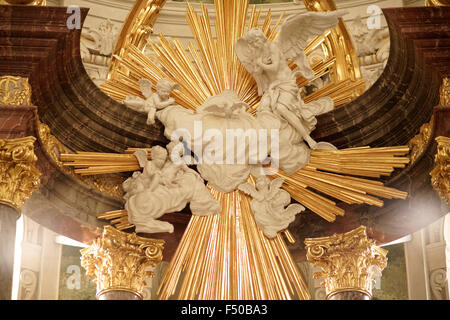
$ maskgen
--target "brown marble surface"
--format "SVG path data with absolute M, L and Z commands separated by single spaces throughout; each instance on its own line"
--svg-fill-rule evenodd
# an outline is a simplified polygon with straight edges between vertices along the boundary
M 32 7 L 0 6 L 0 74 L 28 76 L 33 89 L 32 99 L 41 120 L 50 126 L 53 134 L 69 148 L 82 151 L 121 152 L 128 147 L 141 147 L 165 143 L 160 122 L 150 128 L 138 113 L 124 107 L 101 92 L 89 78 L 84 69 L 79 52 L 80 30 L 68 30 L 65 24 L 67 18 L 66 7 Z M 441 78 L 450 74 L 450 7 L 384 9 L 391 35 L 391 54 L 385 70 L 380 78 L 368 91 L 351 103 L 319 117 L 317 128 L 313 135 L 317 140 L 328 141 L 341 148 L 368 145 L 374 147 L 381 146 L 404 145 L 419 132 L 420 127 L 435 112 L 435 131 L 432 135 L 449 135 L 449 109 L 444 107 L 433 109 L 438 103 Z M 444 212 L 437 194 L 430 186 L 429 173 L 434 165 L 435 144 L 432 140 L 417 162 L 386 180 L 387 185 L 409 192 L 411 196 L 405 201 L 388 199 L 382 209 L 365 206 L 343 206 L 347 214 L 331 224 L 310 212 L 299 215 L 290 229 L 298 241 L 289 248 L 299 262 L 304 259 L 303 237 L 315 237 L 345 232 L 361 225 L 367 225 L 369 235 L 381 242 L 388 242 L 415 231 L 439 218 Z M 39 168 L 43 173 L 42 188 L 33 195 L 24 208 L 25 212 L 50 229 L 80 241 L 85 241 L 95 237 L 95 228 L 104 225 L 95 218 L 98 213 L 123 208 L 122 202 L 93 190 L 60 170 L 37 141 L 36 152 L 39 158 Z M 168 246 L 175 249 L 187 222 L 184 215 L 176 225 L 176 233 L 167 238 Z M 13 122 L 5 120 L 0 130 L 9 132 Z M 83 20 L 88 9 L 82 9 Z M 165 253 L 165 259 L 170 259 L 170 254 Z
M 18 216 L 18 211 L 0 203 L 0 300 L 11 300 L 13 275 L 14 255 L 16 228 L 16 223 Z

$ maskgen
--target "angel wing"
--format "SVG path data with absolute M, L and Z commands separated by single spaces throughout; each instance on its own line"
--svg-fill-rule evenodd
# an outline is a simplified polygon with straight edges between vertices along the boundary
M 252 184 L 248 183 L 245 183 L 238 186 L 238 189 L 251 196 L 252 196 L 254 199 L 258 192 Z
M 299 204 L 290 204 L 285 210 L 283 215 L 288 216 L 294 217 L 296 215 L 301 212 L 305 211 L 305 207 Z
M 264 92 L 267 88 L 269 84 L 262 72 L 262 69 L 254 62 L 258 59 L 252 54 L 252 51 L 247 41 L 244 36 L 239 39 L 238 40 L 235 47 L 235 51 L 238 58 L 247 71 L 252 75 L 255 80 L 257 84 L 258 90 L 258 95 L 262 96 Z
M 270 191 L 269 193 L 273 195 L 275 190 L 276 191 L 279 190 L 284 182 L 285 179 L 280 177 L 279 178 L 273 179 L 270 183 Z
M 309 63 L 304 50 L 313 37 L 322 35 L 327 30 L 335 27 L 338 23 L 340 17 L 344 16 L 348 12 L 340 10 L 327 12 L 310 12 L 298 15 L 292 15 L 286 18 L 286 19 L 281 26 L 278 37 L 275 43 L 287 59 L 294 61 L 300 69 L 300 73 L 307 79 L 312 79 L 315 75 Z
M 140 88 L 141 92 L 144 96 L 147 99 L 151 97 L 153 93 L 152 90 L 152 83 L 150 80 L 143 78 L 138 81 Z

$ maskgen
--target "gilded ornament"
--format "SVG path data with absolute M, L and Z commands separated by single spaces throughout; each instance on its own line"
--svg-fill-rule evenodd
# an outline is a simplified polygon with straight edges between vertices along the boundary
M 164 240 L 150 239 L 137 236 L 136 233 L 125 233 L 117 230 L 110 226 L 106 226 L 101 237 L 93 241 L 91 245 L 81 251 L 81 264 L 87 270 L 87 274 L 96 276 L 97 287 L 97 298 L 108 291 L 125 291 L 133 293 L 142 298 L 143 288 L 145 284 L 145 278 L 154 276 L 152 272 L 148 271 L 148 267 L 153 267 L 162 260 L 162 254 L 165 244 Z
M 386 250 L 375 246 L 375 241 L 367 237 L 366 231 L 366 227 L 362 226 L 345 234 L 335 234 L 329 237 L 306 239 L 307 259 L 315 265 L 322 268 L 322 272 L 319 272 L 314 275 L 315 278 L 324 278 L 324 283 L 326 290 L 327 298 L 339 292 L 353 291 L 362 292 L 372 297 L 373 276 L 379 274 L 387 266 Z
M 41 174 L 35 166 L 37 159 L 34 153 L 34 143 L 36 139 L 33 137 L 26 137 L 17 139 L 0 139 L 0 203 L 10 206 L 20 212 L 22 206 L 26 199 L 31 196 L 32 192 L 38 188 L 40 184 L 40 178 Z
M 158 16 L 161 9 L 167 0 L 138 0 L 130 12 L 123 26 L 119 36 L 112 56 L 113 56 L 110 66 L 108 78 L 112 81 L 121 76 L 117 73 L 120 69 L 119 65 L 120 59 L 127 55 L 129 46 L 134 46 L 142 50 L 146 47 L 148 36 L 153 33 L 153 26 Z
M 450 78 L 444 78 L 443 81 L 442 85 L 440 89 L 440 105 L 445 106 L 446 106 L 450 105 Z
M 434 120 L 434 116 L 433 115 L 430 121 L 431 122 L 425 123 L 425 124 L 421 126 L 419 134 L 418 134 L 413 138 L 409 141 L 408 145 L 411 150 L 410 156 L 411 158 L 411 162 L 409 163 L 413 164 L 424 151 L 430 140 L 432 132 Z
M 41 6 L 45 6 L 46 4 L 46 0 L 0 0 L 0 5 L 4 4 L 15 5 L 28 5 Z
M 437 153 L 435 157 L 435 168 L 430 172 L 431 178 L 431 182 L 434 189 L 439 192 L 440 197 L 450 206 L 450 138 L 441 136 L 436 138 L 437 143 L 438 145 L 437 149 Z
M 425 0 L 425 6 L 450 6 L 450 0 Z
M 15 105 L 19 106 L 24 105 L 31 105 L 31 87 L 28 83 L 28 79 L 26 78 L 11 76 L 0 76 L 0 105 Z
M 86 184 L 92 186 L 99 191 L 108 194 L 108 195 L 117 199 L 122 199 L 123 193 L 122 184 L 125 179 L 124 177 L 117 175 L 84 176 L 77 174 L 72 167 L 64 166 L 59 155 L 68 153 L 69 151 L 56 137 L 52 135 L 50 129 L 46 124 L 39 122 L 38 127 L 39 134 L 42 144 L 46 150 L 59 167 L 60 167 L 67 173 Z

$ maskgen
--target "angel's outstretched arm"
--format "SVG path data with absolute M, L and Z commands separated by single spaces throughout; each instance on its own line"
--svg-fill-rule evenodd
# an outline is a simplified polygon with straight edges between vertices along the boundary
M 143 110 L 145 102 L 145 100 L 136 98 L 131 96 L 127 96 L 127 98 L 122 101 L 122 103 L 134 109 L 139 110 Z
M 161 100 L 158 94 L 154 95 L 154 104 L 157 110 L 163 109 L 169 106 L 174 104 L 175 102 L 176 101 L 172 98 L 170 98 L 165 101 L 161 101 Z

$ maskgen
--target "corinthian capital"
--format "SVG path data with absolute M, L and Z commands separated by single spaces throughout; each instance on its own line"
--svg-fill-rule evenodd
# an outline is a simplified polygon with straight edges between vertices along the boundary
M 113 291 L 123 291 L 132 293 L 142 299 L 142 293 L 145 282 L 145 278 L 153 276 L 153 272 L 148 271 L 148 267 L 154 266 L 162 260 L 162 253 L 164 246 L 164 240 L 150 239 L 137 236 L 135 233 L 130 234 L 118 230 L 110 226 L 106 226 L 101 237 L 95 240 L 90 246 L 81 251 L 82 255 L 81 261 L 83 267 L 87 270 L 87 274 L 96 276 L 97 290 L 97 297 L 101 297 L 105 293 Z
M 34 152 L 34 143 L 36 139 L 33 137 L 26 137 L 17 139 L 0 139 L 0 203 L 5 204 L 14 208 L 20 212 L 22 206 L 25 201 L 40 184 L 40 178 L 41 174 L 35 166 L 37 158 Z
M 323 272 L 315 273 L 315 278 L 324 278 L 324 284 L 326 289 L 327 299 L 335 294 L 343 292 L 359 292 L 367 295 L 371 298 L 372 294 L 373 276 L 380 273 L 387 266 L 387 251 L 376 246 L 374 240 L 368 238 L 366 232 L 366 228 L 362 226 L 354 230 L 344 234 L 336 234 L 332 236 L 305 240 L 308 261 L 321 268 Z

